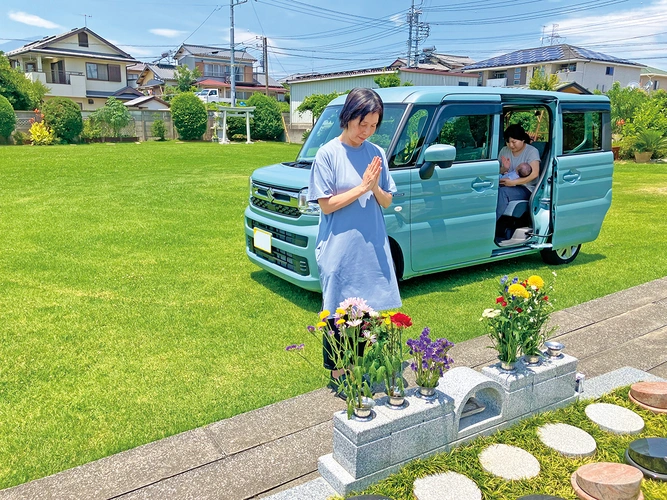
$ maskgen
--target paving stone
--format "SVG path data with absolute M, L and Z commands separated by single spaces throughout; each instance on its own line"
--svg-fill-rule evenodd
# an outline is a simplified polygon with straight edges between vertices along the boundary
M 265 500 L 325 500 L 338 493 L 323 478 L 319 477 L 308 482 L 281 492 L 275 493 L 267 497 L 259 497 Z
M 648 406 L 661 409 L 667 409 L 667 382 L 642 382 L 631 385 L 630 393 L 634 398 L 634 399 Z
M 584 385 L 584 391 L 582 397 L 586 399 L 594 399 L 612 391 L 617 388 L 626 386 L 641 381 L 664 381 L 666 380 L 650 373 L 627 366 L 626 366 L 601 375 L 586 379 Z
M 537 476 L 540 471 L 540 465 L 536 458 L 528 452 L 520 448 L 501 444 L 496 444 L 488 447 L 480 453 L 479 459 L 483 469 L 492 474 L 508 480 L 518 480 L 531 478 Z
M 579 428 L 567 424 L 559 423 L 554 424 L 547 424 L 538 428 L 537 433 L 540 440 L 547 446 L 566 456 L 575 458 L 589 456 L 594 454 L 596 450 L 596 443 L 594 439 L 591 435 Z
M 624 464 L 602 462 L 589 464 L 580 467 L 572 476 L 571 482 L 573 487 L 580 498 L 585 498 L 579 494 L 582 492 L 597 500 L 634 500 L 640 498 L 643 475 L 638 469 Z
M 621 406 L 605 403 L 595 403 L 587 406 L 585 412 L 589 419 L 595 423 L 601 428 L 606 431 L 618 434 L 635 434 L 641 432 L 644 427 L 644 421 L 639 415 L 632 411 Z
M 441 474 L 431 475 L 415 480 L 413 487 L 413 494 L 416 500 L 482 500 L 481 492 L 474 481 L 463 475 L 453 472 L 447 472 Z

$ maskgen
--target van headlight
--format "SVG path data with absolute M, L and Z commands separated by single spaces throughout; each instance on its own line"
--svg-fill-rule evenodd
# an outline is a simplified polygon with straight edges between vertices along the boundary
M 298 195 L 298 206 L 299 210 L 302 214 L 309 215 L 320 215 L 320 208 L 317 202 L 308 201 L 308 188 L 303 188 Z

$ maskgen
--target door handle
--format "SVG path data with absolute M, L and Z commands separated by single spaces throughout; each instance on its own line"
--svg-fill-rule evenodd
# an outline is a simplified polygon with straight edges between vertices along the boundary
M 569 172 L 563 175 L 563 181 L 568 182 L 574 183 L 575 182 L 580 178 L 580 174 L 575 172 Z
M 477 178 L 472 184 L 472 188 L 476 190 L 480 190 L 487 189 L 493 186 L 493 183 L 490 181 L 484 181 L 481 179 Z

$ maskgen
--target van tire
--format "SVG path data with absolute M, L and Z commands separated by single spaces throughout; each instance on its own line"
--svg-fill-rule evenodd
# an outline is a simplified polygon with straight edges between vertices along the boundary
M 557 265 L 566 264 L 572 262 L 578 255 L 582 244 L 570 246 L 553 250 L 554 249 L 544 249 L 540 251 L 543 261 L 548 264 Z
M 404 268 L 403 254 L 397 242 L 391 238 L 389 238 L 390 248 L 395 274 L 398 281 L 401 281 L 403 276 Z

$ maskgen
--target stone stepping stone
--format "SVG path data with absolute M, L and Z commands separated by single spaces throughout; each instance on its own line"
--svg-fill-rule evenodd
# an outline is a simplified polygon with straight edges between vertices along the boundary
M 571 484 L 579 498 L 585 500 L 644 500 L 641 490 L 641 483 L 644 475 L 637 468 L 623 464 L 602 462 L 589 464 L 580 467 L 571 477 Z
M 631 443 L 626 451 L 626 461 L 628 464 L 636 467 L 643 472 L 645 476 L 663 481 L 667 481 L 667 438 L 644 438 L 636 440 Z
M 587 406 L 585 412 L 589 419 L 595 423 L 604 430 L 612 433 L 621 434 L 635 434 L 641 432 L 644 427 L 644 422 L 642 418 L 632 411 L 621 406 L 605 403 L 595 403 Z
M 656 413 L 662 413 L 667 414 L 667 382 L 641 382 L 632 385 L 629 394 L 629 399 L 641 407 Z
M 590 456 L 594 454 L 596 450 L 596 443 L 593 437 L 588 433 L 577 427 L 561 423 L 542 425 L 537 431 L 538 436 L 542 443 L 551 448 L 557 451 L 565 456 L 574 458 Z
M 518 500 L 566 500 L 561 497 L 559 497 L 548 495 L 532 494 L 534 495 L 523 496 L 517 499 Z
M 520 448 L 502 444 L 496 444 L 488 447 L 480 453 L 479 458 L 482 467 L 485 471 L 508 480 L 515 480 L 528 479 L 537 476 L 540 471 L 540 465 L 536 458 L 528 452 Z
M 413 494 L 416 500 L 482 500 L 481 492 L 474 481 L 463 475 L 453 472 L 447 472 L 439 474 L 427 476 L 416 480 L 413 485 Z

